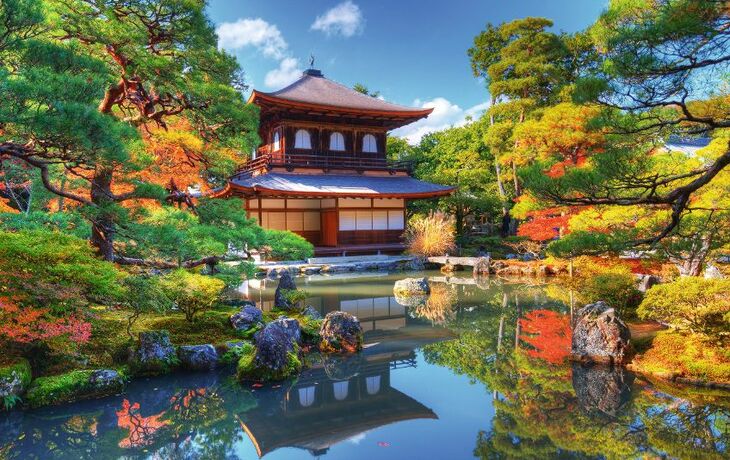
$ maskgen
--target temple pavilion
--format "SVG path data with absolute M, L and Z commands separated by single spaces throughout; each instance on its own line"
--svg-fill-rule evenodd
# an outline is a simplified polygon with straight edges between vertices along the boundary
M 405 210 L 408 200 L 433 198 L 450 194 L 454 188 L 422 181 L 411 177 L 409 165 L 388 160 L 386 156 L 386 138 L 388 131 L 412 123 L 429 115 L 432 110 L 401 106 L 363 94 L 326 78 L 318 69 L 307 69 L 297 81 L 278 91 L 267 93 L 253 90 L 248 102 L 260 106 L 260 122 L 259 133 L 262 143 L 250 160 L 239 168 L 224 191 L 224 195 L 245 198 L 246 212 L 264 228 L 293 231 L 313 243 L 317 255 L 392 253 L 403 251 L 402 235 L 406 224 Z

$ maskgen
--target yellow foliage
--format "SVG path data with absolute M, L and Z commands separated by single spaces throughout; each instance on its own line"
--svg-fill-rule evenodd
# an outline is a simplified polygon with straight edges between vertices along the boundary
M 425 257 L 443 255 L 455 249 L 455 223 L 452 217 L 440 212 L 434 212 L 426 216 L 414 216 L 409 222 L 409 226 L 405 233 L 405 237 L 410 253 Z

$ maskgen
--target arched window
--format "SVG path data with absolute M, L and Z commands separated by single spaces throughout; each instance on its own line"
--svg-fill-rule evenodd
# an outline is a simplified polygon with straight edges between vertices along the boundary
M 273 137 L 272 144 L 273 151 L 279 151 L 281 146 L 280 137 L 279 131 L 278 130 L 274 132 Z
M 343 134 L 338 132 L 335 132 L 330 135 L 330 150 L 335 151 L 345 151 L 345 142 Z
M 362 151 L 368 153 L 377 153 L 378 149 L 377 148 L 377 141 L 375 136 L 371 134 L 364 134 L 363 140 Z
M 378 393 L 380 389 L 380 381 L 381 377 L 379 376 L 371 376 L 366 378 L 366 390 L 369 395 L 374 395 Z
M 311 149 L 311 140 L 310 133 L 306 130 L 300 129 L 296 131 L 295 138 L 295 148 L 300 149 Z
M 341 401 L 347 398 L 349 390 L 349 381 L 341 381 L 337 382 L 333 382 L 334 397 L 337 401 Z
M 307 407 L 311 406 L 314 402 L 315 398 L 315 394 L 316 386 L 310 386 L 308 387 L 298 389 L 299 397 L 299 402 L 302 407 Z

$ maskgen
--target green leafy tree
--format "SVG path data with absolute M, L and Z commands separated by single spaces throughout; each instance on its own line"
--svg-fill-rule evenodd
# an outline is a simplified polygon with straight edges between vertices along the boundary
M 454 217 L 457 235 L 467 234 L 467 224 L 485 221 L 491 223 L 494 219 L 500 204 L 496 196 L 495 177 L 491 166 L 493 159 L 482 139 L 482 124 L 475 122 L 462 127 L 456 127 L 424 136 L 419 145 L 413 149 L 408 159 L 413 161 L 415 165 L 414 176 L 424 180 L 458 187 L 452 195 L 438 199 L 437 208 Z M 433 203 L 425 202 L 413 205 L 415 211 L 427 211 L 433 207 Z
M 490 23 L 474 40 L 474 46 L 468 50 L 474 75 L 485 79 L 491 98 L 488 114 L 489 126 L 484 137 L 494 156 L 494 165 L 499 195 L 503 202 L 503 215 L 502 232 L 503 236 L 515 231 L 509 215 L 510 199 L 522 195 L 523 188 L 517 173 L 517 167 L 523 162 L 516 151 L 516 143 L 513 137 L 515 127 L 534 117 L 537 110 L 557 101 L 563 87 L 570 82 L 573 61 L 571 49 L 567 47 L 564 38 L 545 29 L 552 26 L 552 20 L 530 17 L 495 26 Z M 503 165 L 509 165 L 513 183 L 512 197 L 507 190 Z
M 256 109 L 245 105 L 240 90 L 243 86 L 240 69 L 233 57 L 218 49 L 213 26 L 205 14 L 203 1 L 169 0 L 154 2 L 139 0 L 11 0 L 0 4 L 0 97 L 4 101 L 0 109 L 0 159 L 15 158 L 38 171 L 45 189 L 80 205 L 92 227 L 91 241 L 106 260 L 114 260 L 116 231 L 126 216 L 122 204 L 135 200 L 165 198 L 166 192 L 161 186 L 142 181 L 128 182 L 129 173 L 145 167 L 146 159 L 139 132 L 149 126 L 165 128 L 174 117 L 184 117 L 207 146 L 207 150 L 228 149 L 247 151 L 256 143 Z M 71 190 L 54 181 L 54 173 L 61 169 L 84 181 L 83 186 Z
M 599 58 L 596 65 L 585 69 L 576 85 L 575 99 L 580 102 L 598 103 L 606 108 L 596 121 L 617 135 L 612 138 L 605 152 L 594 156 L 588 168 L 574 167 L 558 180 L 552 181 L 538 176 L 535 170 L 529 175 L 530 189 L 539 196 L 561 205 L 596 206 L 646 206 L 666 211 L 647 231 L 637 233 L 631 243 L 636 246 L 653 245 L 663 239 L 692 231 L 693 222 L 682 231 L 682 221 L 693 211 L 716 211 L 694 204 L 700 192 L 719 178 L 730 162 L 730 143 L 720 130 L 730 127 L 726 79 L 730 55 L 727 45 L 729 19 L 726 2 L 704 2 L 659 0 L 655 2 L 630 2 L 614 0 L 590 31 Z M 711 131 L 721 139 L 714 154 L 686 169 L 681 168 L 682 162 L 660 165 L 655 155 L 657 140 L 665 139 L 667 134 L 694 135 Z
M 178 269 L 165 276 L 160 280 L 161 287 L 167 296 L 185 315 L 187 322 L 193 322 L 197 313 L 210 309 L 220 300 L 220 295 L 225 285 L 223 281 L 210 277 L 188 272 L 187 270 L 182 269 Z

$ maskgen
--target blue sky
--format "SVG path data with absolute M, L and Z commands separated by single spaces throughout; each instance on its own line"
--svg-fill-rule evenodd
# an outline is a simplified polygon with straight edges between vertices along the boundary
M 316 66 L 329 78 L 350 86 L 358 82 L 380 92 L 385 99 L 402 105 L 435 107 L 431 117 L 396 132 L 414 142 L 427 132 L 463 123 L 466 116 L 478 113 L 485 108 L 488 95 L 483 83 L 472 76 L 466 50 L 471 46 L 473 38 L 489 22 L 496 24 L 527 16 L 542 16 L 554 20 L 556 30 L 571 32 L 585 28 L 596 19 L 606 4 L 606 0 L 354 0 L 210 0 L 209 13 L 217 28 L 222 46 L 237 56 L 252 87 L 264 91 L 276 90 L 295 80 L 308 65 L 310 53 L 316 56 Z

